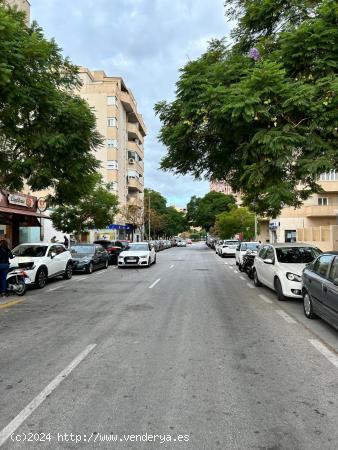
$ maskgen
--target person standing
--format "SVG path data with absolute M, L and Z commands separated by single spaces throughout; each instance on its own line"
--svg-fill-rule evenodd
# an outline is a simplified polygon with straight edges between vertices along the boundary
M 10 266 L 9 259 L 11 259 L 14 257 L 11 251 L 8 246 L 7 240 L 1 238 L 0 243 L 0 293 L 1 297 L 5 297 L 6 293 L 7 283 L 6 279 L 9 267 Z
M 65 237 L 64 235 L 64 245 L 68 250 L 69 244 L 69 240 L 66 235 Z

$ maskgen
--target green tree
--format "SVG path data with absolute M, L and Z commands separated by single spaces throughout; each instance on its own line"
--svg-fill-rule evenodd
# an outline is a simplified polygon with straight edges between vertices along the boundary
M 0 28 L 1 32 L 0 47 L 0 188 L 11 190 L 21 190 L 25 184 L 33 191 L 51 189 L 53 202 L 61 204 L 73 202 L 88 192 L 87 178 L 95 173 L 99 165 L 92 151 L 101 144 L 101 138 L 96 129 L 96 121 L 95 116 L 85 101 L 72 94 L 79 86 L 78 69 L 68 59 L 63 57 L 60 49 L 54 40 L 49 41 L 44 38 L 42 31 L 35 22 L 29 28 L 25 25 L 23 13 L 4 6 L 4 0 L 0 0 Z
M 171 237 L 176 236 L 181 233 L 189 229 L 188 221 L 184 213 L 178 211 L 173 207 L 168 207 L 165 214 L 165 228 L 164 232 L 166 236 Z
M 237 234 L 242 233 L 244 240 L 249 240 L 255 237 L 255 215 L 246 208 L 244 206 L 239 208 L 234 208 L 227 212 L 219 214 L 216 219 L 215 226 L 215 231 L 218 236 L 222 239 L 232 238 Z
M 81 198 L 76 205 L 63 205 L 56 207 L 51 216 L 54 226 L 57 230 L 69 233 L 75 233 L 76 236 L 85 231 L 98 228 L 105 228 L 109 225 L 114 222 L 114 217 L 118 211 L 118 199 L 116 195 L 111 193 L 109 189 L 109 185 L 105 185 L 100 181 L 98 181 L 98 177 L 94 175 L 88 182 L 91 188 L 91 192 Z
M 192 196 L 190 200 L 187 205 L 187 219 L 190 224 L 194 226 L 195 224 L 196 226 L 196 215 L 198 208 L 199 203 L 201 199 L 200 198 L 196 196 Z
M 230 195 L 226 195 L 222 193 L 211 191 L 198 201 L 198 206 L 195 212 L 195 224 L 203 228 L 208 231 L 214 225 L 217 215 L 223 212 L 228 212 L 235 204 L 235 198 Z
M 167 147 L 168 151 L 161 164 L 163 170 L 171 170 L 178 174 L 191 174 L 197 178 L 204 176 L 209 179 L 225 179 L 235 191 L 243 193 L 243 204 L 253 210 L 267 216 L 277 216 L 283 206 L 299 207 L 305 199 L 321 189 L 317 182 L 320 173 L 338 167 L 337 139 L 338 135 L 338 4 L 334 0 L 310 1 L 282 1 L 264 0 L 260 2 L 249 0 L 242 2 L 236 0 L 227 2 L 239 23 L 234 32 L 234 47 L 227 47 L 223 41 L 212 41 L 207 52 L 195 61 L 190 61 L 182 70 L 177 86 L 176 98 L 172 103 L 160 102 L 154 107 L 162 122 L 160 139 Z

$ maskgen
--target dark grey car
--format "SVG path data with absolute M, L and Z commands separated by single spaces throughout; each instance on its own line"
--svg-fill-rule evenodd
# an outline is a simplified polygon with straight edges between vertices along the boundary
M 318 316 L 329 323 L 338 330 L 338 252 L 329 252 L 321 255 L 304 269 L 302 277 L 303 285 L 304 312 L 306 317 L 310 319 Z

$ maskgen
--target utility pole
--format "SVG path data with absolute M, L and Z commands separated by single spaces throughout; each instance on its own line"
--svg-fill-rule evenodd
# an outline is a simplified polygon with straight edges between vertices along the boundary
M 257 214 L 255 214 L 255 223 L 254 221 L 255 229 L 255 241 L 257 241 L 257 227 L 258 229 L 257 224 Z
M 149 241 L 151 240 L 151 236 L 150 235 L 151 231 L 150 214 L 150 192 L 148 192 L 148 237 Z

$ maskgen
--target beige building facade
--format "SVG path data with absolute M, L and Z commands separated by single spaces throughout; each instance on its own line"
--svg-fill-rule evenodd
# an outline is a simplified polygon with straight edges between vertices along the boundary
M 338 171 L 333 170 L 327 173 L 323 173 L 320 177 L 319 182 L 322 188 L 322 193 L 312 195 L 299 209 L 289 208 L 284 208 L 279 217 L 270 220 L 268 225 L 269 229 L 269 238 L 270 242 L 307 242 L 317 246 L 324 251 L 333 250 L 338 250 L 337 230 L 338 216 Z
M 111 191 L 118 196 L 121 213 L 116 219 L 109 230 L 97 230 L 93 238 L 100 238 L 104 236 L 113 239 L 130 237 L 130 225 L 125 211 L 132 205 L 134 209 L 137 207 L 143 210 L 144 185 L 144 139 L 146 135 L 146 130 L 142 115 L 138 112 L 136 101 L 132 93 L 125 84 L 122 78 L 107 76 L 104 71 L 91 71 L 86 68 L 80 68 L 80 75 L 82 86 L 78 94 L 86 100 L 95 113 L 97 120 L 97 129 L 104 139 L 104 145 L 97 149 L 95 155 L 101 164 L 100 172 L 105 183 L 110 183 Z M 141 239 L 142 231 L 141 226 L 135 234 L 134 239 L 137 240 Z
M 211 180 L 209 184 L 209 190 L 214 192 L 218 192 L 222 193 L 226 195 L 231 195 L 235 197 L 237 205 L 240 206 L 241 202 L 241 195 L 238 193 L 234 192 L 229 184 L 224 181 L 215 180 Z
M 13 7 L 17 7 L 20 10 L 25 12 L 26 14 L 26 21 L 28 25 L 30 22 L 30 4 L 28 0 L 6 0 L 9 5 Z

